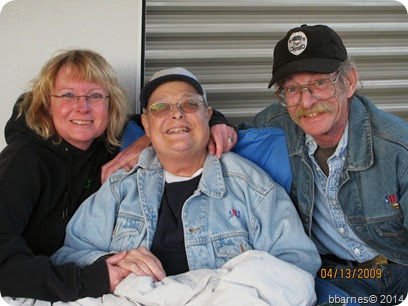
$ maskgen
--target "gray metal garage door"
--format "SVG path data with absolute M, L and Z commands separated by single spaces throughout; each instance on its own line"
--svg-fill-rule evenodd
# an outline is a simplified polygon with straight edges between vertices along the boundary
M 367 96 L 381 108 L 408 120 L 408 15 L 403 5 L 396 1 L 388 0 L 354 1 L 334 1 L 330 0 L 310 1 L 274 1 L 250 0 L 246 1 L 226 0 L 211 1 L 201 0 L 158 1 L 154 0 L 146 0 L 146 13 L 145 81 L 149 79 L 153 73 L 159 69 L 176 66 L 184 66 L 198 76 L 207 90 L 210 104 L 223 112 L 234 122 L 250 120 L 252 116 L 273 102 L 273 90 L 266 89 L 271 76 L 273 46 L 290 28 L 304 24 L 316 24 L 321 23 L 329 25 L 341 35 L 350 54 L 357 64 L 363 88 L 361 93 Z

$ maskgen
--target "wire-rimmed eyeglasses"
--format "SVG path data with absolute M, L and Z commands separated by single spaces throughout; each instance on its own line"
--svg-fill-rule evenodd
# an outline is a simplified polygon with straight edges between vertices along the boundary
M 187 97 L 173 104 L 164 101 L 162 102 L 156 102 L 149 106 L 144 112 L 149 112 L 153 115 L 157 117 L 164 117 L 170 114 L 173 110 L 174 106 L 177 106 L 180 111 L 184 113 L 194 113 L 199 109 L 201 102 L 203 105 L 207 105 L 201 96 L 197 95 L 198 96 Z
M 280 104 L 285 107 L 293 107 L 299 105 L 300 103 L 303 91 L 308 90 L 313 97 L 318 100 L 326 100 L 332 98 L 336 93 L 336 89 L 335 84 L 339 77 L 340 73 L 337 74 L 334 80 L 330 78 L 324 78 L 313 81 L 306 84 L 298 85 L 292 85 L 281 88 L 277 90 L 275 94 Z

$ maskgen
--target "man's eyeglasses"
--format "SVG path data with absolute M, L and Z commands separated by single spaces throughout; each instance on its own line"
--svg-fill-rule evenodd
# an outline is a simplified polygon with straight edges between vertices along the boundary
M 157 117 L 164 117 L 169 115 L 173 110 L 173 106 L 177 106 L 180 111 L 184 113 L 192 113 L 196 112 L 199 108 L 201 103 L 205 106 L 205 102 L 201 96 L 195 96 L 193 97 L 188 97 L 181 100 L 173 104 L 165 102 L 156 102 L 151 105 L 144 111 L 150 113 Z
M 72 93 L 64 93 L 60 95 L 50 95 L 53 97 L 58 98 L 62 101 L 72 103 L 77 102 L 82 97 L 84 97 L 87 102 L 94 103 L 99 103 L 105 101 L 105 100 L 110 98 L 109 94 L 105 96 L 100 93 L 93 93 L 89 95 L 76 95 Z
M 275 94 L 280 104 L 285 107 L 293 107 L 299 105 L 301 100 L 302 94 L 303 91 L 308 90 L 313 97 L 318 100 L 326 100 L 332 98 L 336 93 L 336 89 L 335 84 L 340 76 L 338 72 L 335 79 L 327 78 L 320 79 L 306 84 L 300 85 L 293 85 L 284 87 L 277 90 Z

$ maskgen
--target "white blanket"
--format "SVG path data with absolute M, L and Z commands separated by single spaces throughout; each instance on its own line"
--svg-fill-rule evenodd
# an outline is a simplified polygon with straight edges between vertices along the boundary
M 146 305 L 150 306 L 163 305 L 185 306 L 219 305 L 314 305 L 316 298 L 314 287 L 314 279 L 310 274 L 289 263 L 280 260 L 264 252 L 256 251 L 247 251 L 224 264 L 220 269 L 210 270 L 205 269 L 191 271 L 179 275 L 167 277 L 160 282 L 153 282 L 152 277 L 142 277 L 131 274 L 120 283 L 113 294 L 107 294 L 99 298 L 84 298 L 69 303 L 59 302 L 53 303 L 31 299 L 3 297 L 5 301 L 11 305 L 38 306 L 61 306 L 69 305 L 73 306 L 128 305 Z

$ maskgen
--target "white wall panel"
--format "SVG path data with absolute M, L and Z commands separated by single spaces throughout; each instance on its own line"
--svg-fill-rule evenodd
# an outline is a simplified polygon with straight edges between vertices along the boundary
M 39 72 L 41 68 L 58 49 L 87 48 L 95 50 L 107 59 L 117 72 L 119 81 L 126 91 L 129 102 L 135 110 L 140 87 L 142 47 L 143 21 L 143 0 L 137 0 L 46 0 L 14 0 L 6 4 L 0 12 L 0 151 L 7 145 L 4 136 L 4 126 L 11 115 L 13 106 L 18 97 L 29 88 L 29 83 Z

